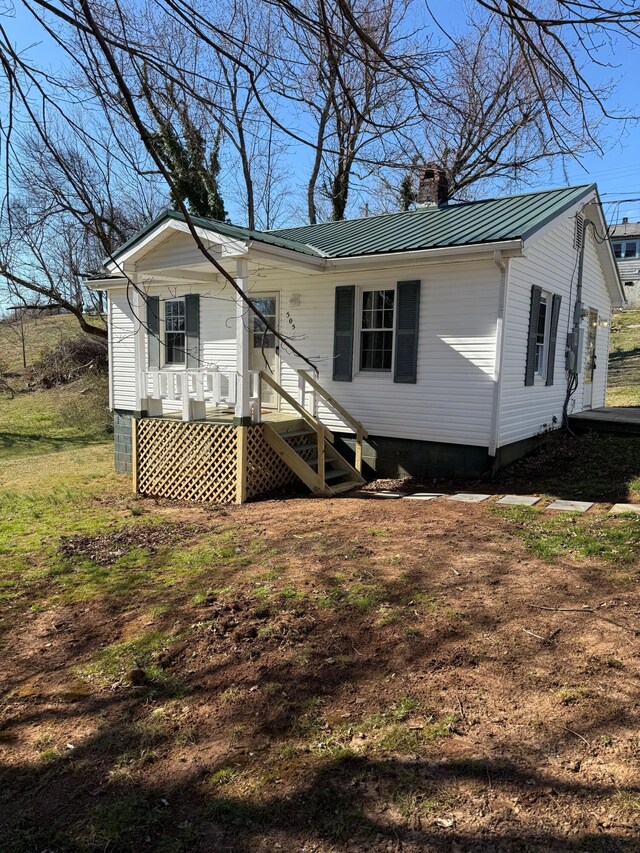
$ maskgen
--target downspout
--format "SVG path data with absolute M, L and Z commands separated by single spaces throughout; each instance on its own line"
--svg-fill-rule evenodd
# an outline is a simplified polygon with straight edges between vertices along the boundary
M 584 256 L 588 224 L 595 228 L 595 223 L 590 219 L 584 217 L 582 236 L 578 258 L 576 294 L 573 312 L 573 325 L 572 330 L 568 335 L 566 347 L 567 390 L 563 407 L 562 424 L 564 428 L 568 427 L 568 408 L 571 397 L 578 388 L 580 364 L 578 363 L 579 357 L 582 311 L 582 303 Z
M 499 443 L 500 431 L 500 417 L 502 390 L 502 377 L 505 348 L 505 339 L 504 328 L 505 324 L 508 289 L 508 268 L 509 258 L 505 261 L 501 250 L 495 250 L 493 254 L 494 262 L 500 271 L 500 283 L 496 330 L 496 343 L 494 373 L 494 382 L 492 408 L 492 418 L 488 451 L 489 457 L 495 457 Z

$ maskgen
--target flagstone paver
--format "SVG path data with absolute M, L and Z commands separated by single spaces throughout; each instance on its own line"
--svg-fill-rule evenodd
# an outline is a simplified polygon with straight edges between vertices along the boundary
M 536 496 L 506 495 L 496 502 L 497 504 L 511 506 L 533 506 L 539 502 L 541 498 Z
M 584 512 L 594 505 L 592 502 L 579 501 L 575 500 L 560 500 L 560 499 L 552 502 L 546 509 L 561 511 L 574 512 Z
M 415 500 L 431 500 L 436 499 L 443 496 L 445 493 L 413 493 L 415 494 L 405 495 L 406 499 Z
M 629 513 L 640 514 L 640 504 L 617 503 L 609 510 L 609 514 L 622 514 Z
M 487 499 L 491 496 L 487 494 L 463 493 L 458 493 L 448 497 L 447 499 L 466 503 L 478 503 Z
M 403 497 L 403 495 L 398 493 L 388 492 L 359 491 L 353 494 L 358 497 L 381 499 L 398 499 Z

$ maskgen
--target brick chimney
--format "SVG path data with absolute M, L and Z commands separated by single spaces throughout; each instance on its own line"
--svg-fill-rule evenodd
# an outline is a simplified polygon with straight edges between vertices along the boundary
M 434 163 L 428 163 L 421 169 L 417 198 L 417 202 L 419 206 L 447 206 L 449 195 L 449 183 L 446 173 Z

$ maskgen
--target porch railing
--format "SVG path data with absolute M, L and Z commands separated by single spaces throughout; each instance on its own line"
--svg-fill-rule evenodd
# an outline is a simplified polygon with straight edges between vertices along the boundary
M 159 416 L 163 415 L 163 403 L 181 407 L 183 421 L 205 418 L 206 406 L 227 407 L 235 405 L 237 384 L 237 375 L 235 370 L 222 370 L 215 368 L 180 370 L 147 370 L 140 373 L 141 396 L 147 400 L 147 409 L 151 415 Z
M 216 408 L 235 406 L 237 393 L 237 372 L 233 370 L 222 370 L 214 368 L 179 370 L 145 370 L 140 373 L 141 397 L 146 398 L 146 408 L 150 416 L 162 416 L 164 402 L 181 409 L 183 421 L 206 419 L 206 405 Z M 318 438 L 318 459 L 324 460 L 324 439 L 333 442 L 333 435 L 318 417 L 319 400 L 355 432 L 355 468 L 360 474 L 362 469 L 362 443 L 368 437 L 365 428 L 306 371 L 298 370 L 298 400 L 290 394 L 269 374 L 260 370 L 250 370 L 249 374 L 250 410 L 253 423 L 262 422 L 263 384 L 270 387 L 281 399 L 293 409 L 316 431 Z

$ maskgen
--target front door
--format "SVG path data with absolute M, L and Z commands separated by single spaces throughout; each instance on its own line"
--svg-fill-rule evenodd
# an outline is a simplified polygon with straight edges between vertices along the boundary
M 596 309 L 589 309 L 588 321 L 587 346 L 584 374 L 584 385 L 583 408 L 590 408 L 592 405 L 594 372 L 596 368 L 596 340 L 598 321 L 598 314 Z
M 258 317 L 254 315 L 251 322 L 250 363 L 251 370 L 262 370 L 269 374 L 279 384 L 279 351 L 278 342 L 273 332 L 267 331 L 265 325 Z M 251 300 L 253 305 L 261 312 L 273 328 L 278 329 L 278 298 L 276 294 L 256 295 Z M 262 405 L 267 408 L 278 408 L 279 398 L 275 391 L 265 383 L 262 383 Z

